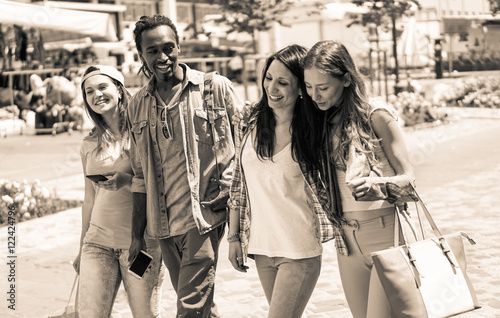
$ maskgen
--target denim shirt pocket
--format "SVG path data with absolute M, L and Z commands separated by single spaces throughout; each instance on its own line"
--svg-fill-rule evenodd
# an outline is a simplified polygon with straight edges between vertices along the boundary
M 214 141 L 216 145 L 217 145 L 226 138 L 227 113 L 225 108 L 214 108 L 208 111 L 213 112 L 214 122 L 214 129 L 215 135 L 212 141 L 212 128 L 210 127 L 206 109 L 199 108 L 195 109 L 194 124 L 195 132 L 197 136 L 198 141 L 205 144 L 212 145 Z
M 139 153 L 144 153 L 144 154 L 148 153 L 147 151 L 147 147 L 148 143 L 147 142 L 148 138 L 146 132 L 145 134 L 145 130 L 148 122 L 147 119 L 132 124 L 131 131 L 135 140 Z

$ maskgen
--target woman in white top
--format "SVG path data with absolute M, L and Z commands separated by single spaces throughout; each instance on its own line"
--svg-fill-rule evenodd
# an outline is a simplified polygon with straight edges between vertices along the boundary
M 404 190 L 411 193 L 414 176 L 402 133 L 392 112 L 383 101 L 378 99 L 368 100 L 363 78 L 344 45 L 336 41 L 322 41 L 315 44 L 308 53 L 304 61 L 304 77 L 307 94 L 311 96 L 320 114 L 323 123 L 318 123 L 315 127 L 317 133 L 314 139 L 324 141 L 322 156 L 323 172 L 327 186 L 331 208 L 329 217 L 337 226 L 336 242 L 340 275 L 347 301 L 354 318 L 376 317 L 381 318 L 391 317 L 391 310 L 373 264 L 370 253 L 393 246 L 394 238 L 395 204 L 403 203 L 400 192 L 393 190 Z
M 132 171 L 128 154 L 129 144 L 129 133 L 126 126 L 125 115 L 129 94 L 125 88 L 123 75 L 112 66 L 90 66 L 85 72 L 81 84 L 85 108 L 95 125 L 89 135 L 84 138 L 80 153 L 82 160 L 84 175 L 105 175 L 106 181 L 92 181 L 88 178 L 85 179 L 85 195 L 82 211 L 82 228 L 79 254 L 75 260 L 74 265 L 80 276 L 77 311 L 81 317 L 109 317 L 111 312 L 118 289 L 123 280 L 130 307 L 134 317 L 159 317 L 159 303 L 163 273 L 160 248 L 157 241 L 149 240 L 147 253 L 153 256 L 152 264 L 141 280 L 128 273 L 128 253 L 131 240 L 132 205 L 132 194 L 131 189 Z
M 301 61 L 307 51 L 303 46 L 291 45 L 272 55 L 267 61 L 263 70 L 262 89 L 263 95 L 258 103 L 253 107 L 250 116 L 240 121 L 235 133 L 236 153 L 229 204 L 230 212 L 228 241 L 230 242 L 229 259 L 235 269 L 246 273 L 245 265 L 247 254 L 254 259 L 260 280 L 269 304 L 269 317 L 278 318 L 300 318 L 313 291 L 320 273 L 322 249 L 321 243 L 333 238 L 333 224 L 329 222 L 315 191 L 319 181 L 318 174 L 305 174 L 305 165 L 307 161 L 297 142 L 297 138 L 306 138 L 304 108 L 302 96 L 304 94 Z

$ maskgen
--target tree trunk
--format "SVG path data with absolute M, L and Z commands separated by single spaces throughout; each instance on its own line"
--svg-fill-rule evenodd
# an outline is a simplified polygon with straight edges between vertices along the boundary
M 395 65 L 394 74 L 395 72 L 395 84 L 397 85 L 399 82 L 399 67 L 398 63 L 397 46 L 397 42 L 396 23 L 396 18 L 394 12 L 391 16 L 392 23 L 392 27 L 393 47 L 393 53 Z
M 252 33 L 252 43 L 254 51 L 254 54 L 258 54 L 259 53 L 257 43 L 257 39 L 256 34 L 257 30 L 255 28 L 254 31 Z

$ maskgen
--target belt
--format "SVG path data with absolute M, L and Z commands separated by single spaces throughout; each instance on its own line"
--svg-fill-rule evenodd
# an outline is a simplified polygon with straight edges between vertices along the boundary
M 380 228 L 384 228 L 388 220 L 390 223 L 394 223 L 394 219 L 395 215 L 393 212 L 389 214 L 377 217 L 371 219 L 363 220 L 360 221 L 355 219 L 347 220 L 347 224 L 345 226 L 352 228 L 354 228 L 354 230 L 364 230 Z

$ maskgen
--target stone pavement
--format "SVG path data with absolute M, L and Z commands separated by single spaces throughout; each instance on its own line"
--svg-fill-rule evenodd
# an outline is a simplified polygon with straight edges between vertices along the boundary
M 500 225 L 500 152 L 498 138 L 500 134 L 500 121 L 488 119 L 469 119 L 448 124 L 416 130 L 405 130 L 411 160 L 416 170 L 418 191 L 444 233 L 465 231 L 478 242 L 476 246 L 465 245 L 468 262 L 468 271 L 482 305 L 481 309 L 461 315 L 467 318 L 485 317 L 489 318 L 500 317 L 500 235 L 498 229 Z M 81 222 L 79 208 L 21 223 L 16 226 L 16 312 L 7 309 L 8 304 L 4 297 L 0 302 L 0 317 L 45 317 L 62 312 L 67 300 L 74 277 L 74 272 L 70 263 L 77 253 Z M 227 260 L 228 244 L 224 241 L 221 245 L 216 284 L 216 301 L 223 318 L 257 318 L 266 317 L 267 304 L 253 263 L 249 262 L 250 270 L 245 274 L 234 271 Z M 309 318 L 351 317 L 342 292 L 333 243 L 324 243 L 323 269 L 315 290 L 303 316 Z M 57 178 L 58 192 L 63 196 L 83 199 L 82 175 Z M 164 284 L 162 295 L 162 318 L 175 317 L 175 295 L 167 277 Z M 115 302 L 113 317 L 132 317 L 122 287 Z M 0 277 L 7 278 L 6 256 L 2 247 L 0 271 Z M 3 226 L 0 230 L 0 243 L 7 245 L 7 228 Z M 2 279 L 0 287 L 5 298 L 8 290 L 6 279 Z

